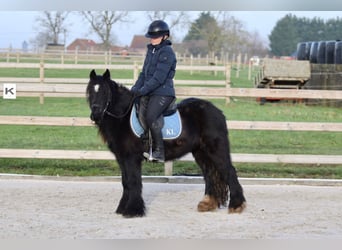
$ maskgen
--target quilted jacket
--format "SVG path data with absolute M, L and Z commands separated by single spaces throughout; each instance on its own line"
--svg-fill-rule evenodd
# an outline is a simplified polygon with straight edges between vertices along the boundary
M 147 44 L 147 52 L 142 70 L 136 82 L 132 88 L 132 91 L 138 91 L 142 95 L 156 95 L 171 96 L 175 97 L 174 83 L 173 80 L 175 73 L 177 60 L 174 52 L 171 46 L 173 44 L 168 40 L 164 40 L 158 45 Z

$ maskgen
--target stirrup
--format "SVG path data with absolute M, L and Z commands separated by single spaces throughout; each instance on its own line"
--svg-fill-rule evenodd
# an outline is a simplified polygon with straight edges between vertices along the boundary
M 164 159 L 156 158 L 154 158 L 151 154 L 150 158 L 152 162 L 164 163 L 166 161 Z
M 147 152 L 143 152 L 143 155 L 145 159 L 151 162 L 155 162 L 164 163 L 165 161 L 164 159 L 156 158 L 154 158 L 152 152 L 148 153 Z
M 149 160 L 150 156 L 150 154 L 146 152 L 143 152 L 143 157 L 147 160 Z
M 152 154 L 152 143 L 151 139 L 152 141 L 151 137 L 149 137 L 150 139 L 149 152 L 143 152 L 143 156 L 146 160 L 151 161 L 153 161 Z

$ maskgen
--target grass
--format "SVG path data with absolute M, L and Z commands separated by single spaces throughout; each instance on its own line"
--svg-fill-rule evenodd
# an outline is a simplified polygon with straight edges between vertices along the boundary
M 44 69 L 44 76 L 47 78 L 88 78 L 90 70 L 88 69 Z M 39 78 L 39 69 L 35 68 L 27 68 L 18 70 L 14 68 L 0 68 L 0 73 L 1 77 L 11 77 L 34 78 Z M 129 78 L 133 79 L 133 70 L 113 70 L 111 71 L 113 79 L 124 79 Z
M 308 122 L 342 122 L 342 113 L 341 109 L 337 107 L 315 106 L 307 106 L 303 104 L 298 104 L 294 105 L 286 103 L 279 104 L 269 103 L 265 105 L 259 105 L 254 99 L 240 98 L 238 99 L 234 99 L 230 104 L 226 105 L 224 100 L 217 99 L 211 100 L 213 104 L 223 111 L 228 120 L 266 121 L 285 121 Z M 20 115 L 43 116 L 64 116 L 68 117 L 72 116 L 85 117 L 89 117 L 89 109 L 85 98 L 45 98 L 45 102 L 42 106 L 39 102 L 39 98 L 20 97 L 15 100 L 4 100 L 0 97 L 0 115 Z
M 29 159 L 0 159 L 0 169 L 2 173 L 28 174 L 37 175 L 62 176 L 116 176 L 121 175 L 119 167 L 115 161 L 91 160 L 50 160 L 43 159 L 39 160 Z M 235 165 L 239 177 L 260 178 L 319 178 L 342 179 L 342 170 L 341 166 L 331 165 L 276 164 L 247 163 L 236 163 Z M 195 163 L 185 162 L 174 162 L 173 175 L 201 175 L 200 169 Z M 165 174 L 163 164 L 157 163 L 143 163 L 142 175 L 152 176 Z
M 81 117 L 89 117 L 89 110 L 87 102 L 85 98 L 44 98 L 44 103 L 42 106 L 39 102 L 39 98 L 21 97 L 14 100 L 5 100 L 0 97 L 0 115 L 17 115 L 44 116 L 50 116 Z
M 261 131 L 235 130 L 230 130 L 231 152 L 236 153 L 295 154 L 317 154 L 338 155 L 342 153 L 342 133 L 330 132 Z M 95 127 L 79 127 L 0 125 L 0 148 L 53 149 L 88 150 L 108 150 L 99 137 Z M 342 111 L 337 107 L 309 106 L 303 104 L 277 103 L 268 103 L 260 106 L 254 99 L 242 98 L 234 98 L 230 104 L 226 105 L 224 100 L 211 100 L 216 106 L 222 110 L 228 120 L 318 122 L 342 122 Z M 106 175 L 120 175 L 119 167 L 115 161 L 20 159 L 6 159 L 0 158 L 0 172 L 51 175 L 70 175 L 83 176 Z M 6 100 L 0 99 L 0 115 L 60 116 L 71 117 L 89 117 L 89 110 L 85 98 L 45 98 L 44 105 L 39 104 L 39 98 L 27 98 L 21 97 L 15 100 Z M 240 177 L 294 177 L 317 178 L 342 178 L 342 166 L 334 165 L 323 165 L 319 166 L 311 165 L 279 164 L 258 164 L 236 163 L 236 167 Z M 89 70 L 46 70 L 46 77 L 56 77 L 87 78 Z M 191 73 L 179 71 L 176 77 L 182 79 L 223 80 L 224 76 L 220 73 L 216 76 L 211 72 L 202 73 L 196 72 Z M 174 162 L 174 174 L 184 174 L 197 175 L 201 172 L 194 162 Z M 13 69 L 0 69 L 1 77 L 38 77 L 38 70 L 30 69 L 17 70 Z M 143 170 L 143 175 L 163 175 L 164 169 L 163 164 L 144 163 Z M 241 72 L 240 78 L 236 78 L 234 70 L 232 70 L 232 87 L 253 87 L 251 81 L 247 80 L 246 70 Z M 132 71 L 112 71 L 113 79 L 132 78 Z

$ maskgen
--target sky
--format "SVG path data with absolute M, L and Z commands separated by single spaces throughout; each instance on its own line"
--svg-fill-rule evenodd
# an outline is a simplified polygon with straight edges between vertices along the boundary
M 38 11 L 0 11 L 0 49 L 12 47 L 13 48 L 21 49 L 24 41 L 28 42 L 36 36 L 37 32 L 37 25 L 36 18 L 42 13 Z M 257 31 L 265 42 L 268 43 L 268 36 L 276 24 L 276 22 L 290 12 L 298 17 L 305 17 L 309 18 L 318 17 L 326 20 L 332 18 L 342 17 L 342 11 L 228 11 L 230 15 L 235 17 L 242 22 L 247 30 L 252 32 Z M 115 25 L 113 30 L 116 37 L 117 45 L 129 46 L 134 35 L 137 34 L 141 35 L 145 33 L 149 22 L 144 11 L 131 11 L 132 22 L 128 23 Z M 96 42 L 100 42 L 96 35 L 91 34 L 86 24 L 79 15 L 74 12 L 69 17 L 68 26 L 69 32 L 66 36 L 66 45 L 70 44 L 75 38 L 88 38 L 92 39 Z M 180 40 L 185 36 L 187 29 L 179 30 L 174 30 L 175 34 L 175 39 Z M 195 20 L 200 12 L 190 11 L 191 21 Z

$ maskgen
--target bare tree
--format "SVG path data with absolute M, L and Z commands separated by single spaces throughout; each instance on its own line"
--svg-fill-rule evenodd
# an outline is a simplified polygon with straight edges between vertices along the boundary
M 30 39 L 29 43 L 32 45 L 33 49 L 37 50 L 42 49 L 46 46 L 49 41 L 52 41 L 52 37 L 48 32 L 40 31 L 42 32 L 38 32 L 34 38 Z
M 169 28 L 171 29 L 175 27 L 176 26 L 183 24 L 184 22 L 188 22 L 188 15 L 186 12 L 182 11 L 147 11 L 147 16 L 150 21 L 157 20 L 163 20 L 167 22 L 168 22 Z
M 112 32 L 113 25 L 117 23 L 124 22 L 129 22 L 128 15 L 128 11 L 82 11 L 81 14 L 90 25 L 91 27 L 91 31 L 98 35 L 102 42 L 105 50 L 109 50 L 111 46 L 114 39 L 114 36 Z
M 45 41 L 45 43 L 49 42 L 51 43 L 58 44 L 60 40 L 59 40 L 62 33 L 65 37 L 67 30 L 66 20 L 69 13 L 70 12 L 48 11 L 44 11 L 41 16 L 40 16 L 36 18 L 36 22 L 38 23 L 40 31 L 38 34 L 37 39 L 41 39 L 42 37 L 50 40 Z M 41 35 L 44 34 L 43 36 Z
M 261 38 L 258 32 L 251 32 L 247 31 L 243 22 L 233 16 L 228 12 L 220 12 L 216 14 L 219 21 L 222 33 L 222 50 L 226 52 L 238 54 L 239 53 L 246 53 L 250 55 L 250 56 L 255 55 L 261 55 L 266 53 L 267 47 L 264 42 Z
M 260 35 L 257 31 L 255 31 L 248 34 L 250 35 L 248 40 L 249 42 L 248 50 L 248 54 L 251 56 L 256 55 L 263 57 L 265 57 L 268 53 L 268 49 L 266 41 L 263 40 Z
M 199 54 L 208 53 L 210 57 L 221 54 L 222 57 L 227 53 L 231 55 L 235 54 L 236 55 L 240 53 L 246 53 L 250 55 L 263 55 L 267 49 L 264 43 L 257 32 L 251 33 L 247 31 L 242 21 L 236 18 L 226 11 L 215 11 L 211 12 L 201 12 L 199 16 L 192 24 L 187 35 L 183 40 L 191 46 L 187 46 L 190 53 Z M 206 41 L 205 47 L 201 41 Z M 195 42 L 195 41 L 197 41 L 197 46 Z

